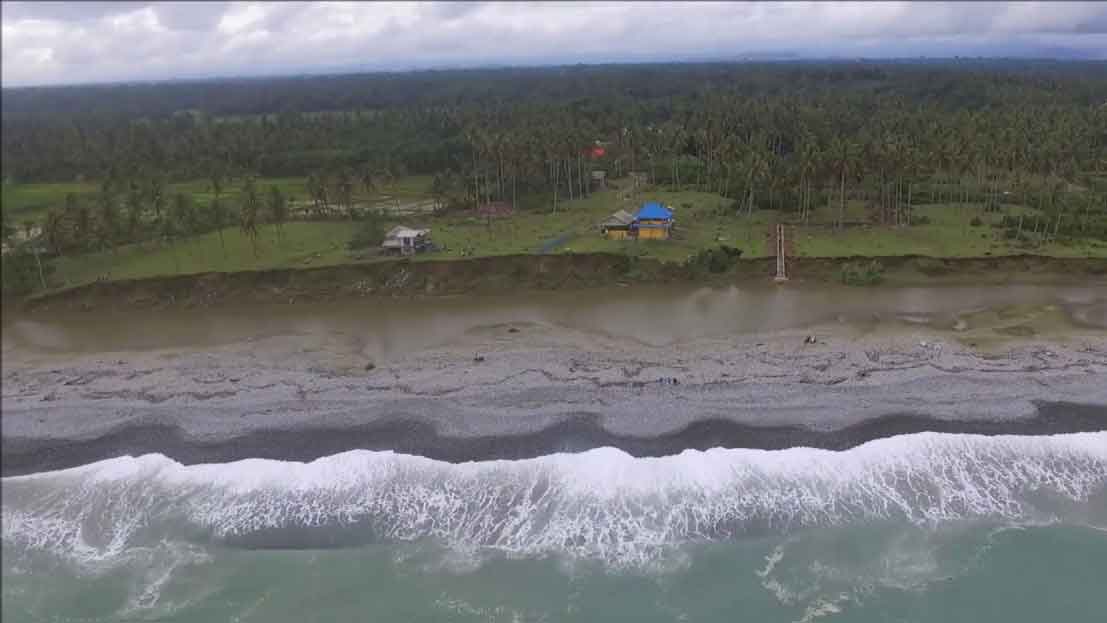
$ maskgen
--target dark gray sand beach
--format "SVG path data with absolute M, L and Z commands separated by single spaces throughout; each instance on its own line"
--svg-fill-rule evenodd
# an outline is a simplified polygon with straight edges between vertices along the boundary
M 301 623 L 305 621 L 661 621 L 872 622 L 1096 620 L 1107 539 L 1107 286 L 880 288 L 626 288 L 490 297 L 364 300 L 345 304 L 256 305 L 132 311 L 5 313 L 3 336 L 3 619 L 30 622 L 47 620 Z
M 1107 429 L 1107 286 L 1074 287 L 723 289 L 632 288 L 510 297 L 411 300 L 391 299 L 342 305 L 294 305 L 106 314 L 6 315 L 3 348 L 3 474 L 8 475 L 68 467 L 121 455 L 157 452 L 187 464 L 257 457 L 303 461 L 353 449 L 394 450 L 449 461 L 524 458 L 611 445 L 638 457 L 717 447 L 774 449 L 799 445 L 837 450 L 894 434 L 924 431 L 1043 434 Z

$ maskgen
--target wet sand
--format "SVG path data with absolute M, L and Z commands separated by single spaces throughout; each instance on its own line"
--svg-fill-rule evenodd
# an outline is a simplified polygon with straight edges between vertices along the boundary
M 915 291 L 861 297 L 852 289 L 811 311 L 794 300 L 782 306 L 779 295 L 694 291 L 658 298 L 650 315 L 648 303 L 580 297 L 515 306 L 485 303 L 424 310 L 376 308 L 372 331 L 357 331 L 320 308 L 315 315 L 302 308 L 284 324 L 257 309 L 236 315 L 247 332 L 208 317 L 185 323 L 186 333 L 208 325 L 210 338 L 182 347 L 171 332 L 156 340 L 157 319 L 137 333 L 140 344 L 112 338 L 113 326 L 136 322 L 134 318 L 89 319 L 85 325 L 18 318 L 5 320 L 2 432 L 4 475 L 77 465 L 101 458 L 157 451 L 187 463 L 262 457 L 306 460 L 353 448 L 392 449 L 453 461 L 521 457 L 611 445 L 643 456 L 714 446 L 772 448 L 800 445 L 841 448 L 886 435 L 924 430 L 1024 434 L 1107 429 L 1107 344 L 1105 292 L 1095 290 L 1006 292 L 1007 299 Z M 731 326 L 736 309 L 747 311 L 743 326 Z

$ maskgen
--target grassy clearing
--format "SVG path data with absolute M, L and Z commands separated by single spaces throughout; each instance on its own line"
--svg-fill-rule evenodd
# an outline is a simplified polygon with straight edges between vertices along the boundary
M 307 199 L 307 191 L 304 183 L 306 179 L 299 177 L 292 177 L 288 178 L 256 178 L 255 183 L 260 192 L 268 193 L 270 186 L 277 186 L 286 197 L 302 199 Z M 172 183 L 169 187 L 170 196 L 179 193 L 191 194 L 196 202 L 203 204 L 210 202 L 214 197 L 210 181 L 206 180 L 191 180 L 191 181 Z M 222 193 L 222 199 L 234 202 L 241 192 L 243 181 L 240 177 L 226 183 Z
M 63 208 L 67 194 L 72 193 L 84 199 L 91 199 L 99 190 L 99 184 L 91 182 L 4 184 L 0 187 L 0 202 L 9 219 L 16 224 L 28 219 L 41 224 L 50 208 Z M 353 197 L 355 202 L 371 204 L 394 199 L 408 201 L 429 197 L 432 176 L 408 176 L 398 179 L 393 183 L 379 187 L 371 194 L 366 193 L 360 183 L 355 183 Z M 255 182 L 261 191 L 267 193 L 272 185 L 278 187 L 289 200 L 302 203 L 310 200 L 303 177 L 259 178 Z M 209 180 L 192 180 L 170 184 L 168 190 L 169 197 L 181 192 L 191 194 L 198 204 L 207 204 L 215 197 Z M 243 179 L 237 178 L 227 183 L 222 195 L 226 201 L 235 202 L 241 191 Z
M 1107 245 L 1086 241 L 1071 245 L 1056 243 L 1030 247 L 1018 246 L 1005 239 L 1003 230 L 992 226 L 1000 223 L 1004 215 L 997 213 L 984 213 L 974 206 L 948 205 L 926 205 L 916 207 L 915 216 L 928 218 L 930 223 L 905 227 L 869 226 L 848 228 L 838 231 L 828 224 L 795 228 L 795 247 L 798 255 L 812 257 L 923 255 L 938 257 L 974 257 L 1032 253 L 1062 257 L 1107 256 Z M 1033 210 L 1010 205 L 1006 210 L 1008 215 L 1017 216 L 1020 212 L 1033 216 Z M 973 218 L 980 218 L 981 226 L 971 226 Z
M 384 196 L 407 197 L 421 197 L 429 195 L 434 176 L 422 175 L 414 175 L 396 179 L 393 183 L 380 186 L 372 196 L 363 195 L 360 188 L 355 191 L 355 197 L 367 199 Z
M 643 194 L 641 198 L 631 202 L 609 201 L 589 230 L 582 232 L 580 238 L 569 245 L 572 251 L 584 252 L 589 251 L 622 252 L 669 261 L 682 262 L 702 249 L 722 245 L 742 248 L 744 257 L 760 257 L 767 252 L 766 236 L 776 213 L 765 211 L 756 212 L 750 217 L 733 213 L 728 207 L 731 202 L 716 194 L 690 191 L 660 191 Z M 673 238 L 667 241 L 612 241 L 601 238 L 596 224 L 618 209 L 625 209 L 633 213 L 644 200 L 657 200 L 672 208 L 676 222 Z
M 588 198 L 562 202 L 559 210 L 526 211 L 492 223 L 464 214 L 427 215 L 387 219 L 385 228 L 398 224 L 432 228 L 432 238 L 443 250 L 416 259 L 443 259 L 536 253 L 554 239 L 561 242 L 546 252 L 561 253 L 614 252 L 681 263 L 702 249 L 723 245 L 739 247 L 747 258 L 764 257 L 768 253 L 770 226 L 781 214 L 762 210 L 749 217 L 732 213 L 729 201 L 715 194 L 686 191 L 649 191 L 625 201 L 617 190 L 592 193 Z M 114 253 L 106 252 L 56 260 L 55 285 L 76 285 L 100 278 L 119 279 L 214 271 L 227 271 L 332 264 L 354 261 L 345 248 L 358 224 L 349 222 L 294 222 L 285 226 L 285 239 L 277 245 L 271 226 L 262 227 L 257 257 L 248 240 L 236 229 L 223 230 L 228 253 L 225 258 L 216 232 L 178 242 L 174 247 L 153 243 L 123 247 Z M 928 224 L 909 227 L 859 226 L 836 230 L 837 208 L 827 206 L 815 211 L 811 225 L 793 227 L 795 251 L 803 257 L 923 255 L 938 257 L 973 257 L 1031 253 L 1063 257 L 1107 257 L 1107 243 L 1089 240 L 1069 245 L 1053 243 L 1038 247 L 1018 246 L 1005 239 L 1003 230 L 992 226 L 1002 220 L 1002 214 L 981 212 L 977 206 L 927 205 L 916 207 L 915 216 L 929 218 Z M 597 225 L 619 208 L 633 212 L 644 200 L 658 200 L 674 208 L 678 226 L 672 241 L 612 241 L 602 238 Z M 421 193 L 428 178 L 409 178 L 397 183 L 395 192 Z M 302 179 L 264 180 L 281 186 L 286 193 L 295 196 Z M 859 201 L 848 205 L 847 220 L 862 220 L 864 207 Z M 177 186 L 200 197 L 208 190 L 201 181 Z M 1008 205 L 1008 215 L 1027 214 L 1027 229 L 1034 211 Z M 970 226 L 974 218 L 981 218 L 980 226 Z
M 63 206 L 67 195 L 71 193 L 81 196 L 90 196 L 97 191 L 97 184 L 85 182 L 76 182 L 72 183 L 26 184 L 11 184 L 5 183 L 0 186 L 0 204 L 10 220 L 16 224 L 29 219 L 37 223 L 42 221 L 50 208 Z
M 765 237 L 773 214 L 764 212 L 755 213 L 752 219 L 719 212 L 719 207 L 729 203 L 718 195 L 690 191 L 649 193 L 630 201 L 623 201 L 616 191 L 595 192 L 588 198 L 562 202 L 557 214 L 550 210 L 521 212 L 512 218 L 488 223 L 477 218 L 457 216 L 428 217 L 408 224 L 432 227 L 434 240 L 446 250 L 433 255 L 440 257 L 466 257 L 472 255 L 498 255 L 537 252 L 551 240 L 564 239 L 552 252 L 618 252 L 670 261 L 683 261 L 702 248 L 723 244 L 740 247 L 755 256 L 765 254 Z M 597 225 L 617 210 L 624 209 L 633 213 L 643 200 L 660 200 L 673 207 L 679 227 L 674 239 L 667 241 L 614 241 L 603 239 Z
M 595 230 L 595 225 L 608 215 L 607 207 L 612 199 L 605 194 L 597 193 L 586 199 L 562 202 L 557 214 L 549 210 L 519 212 L 510 219 L 493 220 L 491 224 L 482 219 L 461 215 L 448 215 L 417 220 L 415 224 L 425 223 L 433 229 L 432 237 L 445 251 L 434 255 L 448 257 L 464 257 L 470 255 L 499 255 L 521 253 L 535 253 L 549 240 L 568 235 L 569 246 L 582 233 Z
M 226 246 L 225 256 L 218 232 L 214 232 L 179 241 L 173 246 L 157 243 L 145 243 L 117 248 L 114 253 L 110 251 L 60 258 L 55 263 L 54 285 L 61 287 L 83 284 L 100 278 L 115 279 L 128 279 L 166 275 L 222 271 L 226 272 L 287 267 L 326 265 L 351 261 L 344 247 L 352 235 L 355 225 L 349 222 L 296 222 L 285 225 L 283 238 L 278 242 L 271 226 L 259 230 L 257 256 L 249 239 L 236 228 L 224 229 L 223 236 Z
M 386 185 L 380 185 L 371 193 L 366 193 L 363 186 L 355 180 L 352 197 L 355 202 L 372 203 L 394 198 L 405 199 L 414 199 L 428 197 L 432 180 L 432 176 L 408 176 Z M 257 189 L 266 192 L 273 186 L 277 186 L 287 198 L 293 201 L 308 202 L 310 198 L 304 177 L 287 177 L 283 178 L 256 178 Z M 210 182 L 205 179 L 171 184 L 171 193 L 184 192 L 192 194 L 197 202 L 208 203 L 214 196 Z M 243 180 L 235 179 L 227 185 L 223 192 L 223 198 L 233 202 L 241 192 Z
M 731 213 L 728 200 L 712 193 L 650 191 L 631 201 L 623 201 L 615 191 L 603 191 L 584 199 L 562 203 L 563 210 L 521 213 L 511 219 L 488 224 L 477 219 L 453 216 L 431 217 L 406 224 L 433 227 L 432 237 L 447 249 L 437 257 L 458 257 L 536 252 L 549 240 L 566 237 L 556 252 L 615 252 L 680 262 L 701 250 L 722 244 L 742 248 L 744 258 L 768 256 L 771 226 L 781 215 L 773 211 L 757 211 L 751 217 Z M 1062 257 L 1107 257 L 1107 244 L 1090 240 L 1071 244 L 1057 243 L 1029 247 L 1016 245 L 1004 238 L 1003 230 L 992 226 L 1002 221 L 1003 213 L 983 213 L 977 206 L 937 205 L 916 206 L 915 216 L 929 218 L 929 223 L 909 227 L 863 226 L 836 230 L 833 226 L 838 217 L 838 207 L 825 207 L 815 210 L 810 225 L 793 227 L 795 252 L 800 256 L 819 257 L 923 255 L 938 257 L 970 257 L 1032 253 Z M 597 225 L 619 208 L 633 212 L 644 200 L 659 200 L 673 208 L 678 225 L 672 241 L 613 241 L 602 238 Z M 847 203 L 846 221 L 865 219 L 863 202 Z M 1006 206 L 1006 215 L 1027 214 L 1027 230 L 1035 211 L 1017 206 Z M 980 226 L 970 225 L 974 218 L 980 218 Z

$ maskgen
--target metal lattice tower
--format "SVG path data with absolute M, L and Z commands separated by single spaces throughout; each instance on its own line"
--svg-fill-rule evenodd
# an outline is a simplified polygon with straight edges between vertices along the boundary
M 776 227 L 776 275 L 774 280 L 777 282 L 784 282 L 788 280 L 786 271 L 785 252 L 785 234 L 784 225 L 778 224 Z

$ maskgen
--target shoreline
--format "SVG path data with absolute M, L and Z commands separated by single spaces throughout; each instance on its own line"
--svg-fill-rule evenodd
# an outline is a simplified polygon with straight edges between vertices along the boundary
M 801 444 L 836 449 L 891 435 L 928 430 L 988 434 L 1045 434 L 1107 430 L 1107 333 L 1099 328 L 1067 328 L 1033 338 L 1010 336 L 985 348 L 962 345 L 975 332 L 897 325 L 880 329 L 827 325 L 652 345 L 563 326 L 511 324 L 481 327 L 448 342 L 368 365 L 362 339 L 340 331 L 322 334 L 282 334 L 212 346 L 82 354 L 5 352 L 2 452 L 4 476 L 70 466 L 118 455 L 158 452 L 184 462 L 262 457 L 301 461 L 356 448 L 406 452 L 453 461 L 524 457 L 610 445 L 644 456 L 676 453 L 686 448 L 727 447 L 775 448 Z M 809 333 L 819 336 L 816 344 L 804 344 Z
M 698 420 L 674 432 L 651 436 L 615 435 L 590 415 L 569 418 L 530 433 L 465 437 L 442 436 L 430 421 L 397 419 L 346 428 L 306 428 L 294 430 L 260 430 L 218 441 L 191 441 L 179 428 L 155 425 L 124 426 L 107 434 L 84 440 L 42 440 L 4 439 L 0 476 L 7 477 L 72 468 L 125 455 L 135 456 L 156 453 L 185 465 L 223 463 L 249 459 L 307 462 L 353 450 L 388 451 L 452 463 L 530 459 L 557 453 L 576 453 L 609 446 L 636 457 L 659 457 L 675 455 L 685 450 L 707 450 L 713 448 L 773 450 L 802 447 L 842 451 L 879 439 L 924 432 L 994 436 L 1056 435 L 1107 430 L 1107 405 L 1040 402 L 1032 417 L 1008 420 L 953 421 L 912 414 L 893 414 L 869 419 L 841 429 L 817 430 L 796 426 L 750 426 L 723 419 Z
M 406 259 L 305 268 L 192 274 L 90 283 L 5 301 L 3 307 L 28 311 L 69 310 L 88 311 L 210 307 L 237 303 L 288 304 L 402 297 L 435 299 L 463 295 L 492 295 L 512 292 L 565 291 L 633 285 L 685 283 L 705 286 L 762 283 L 770 285 L 775 269 L 774 257 L 739 259 L 729 271 L 717 274 L 699 272 L 685 265 L 620 254 L 576 254 L 491 256 L 467 259 Z M 1107 283 L 1107 258 L 1066 258 L 1032 255 L 1012 255 L 991 257 L 935 258 L 923 256 L 849 257 L 820 258 L 799 257 L 789 260 L 790 281 L 782 287 L 837 283 L 841 266 L 851 263 L 879 261 L 884 267 L 883 284 L 869 287 L 920 285 L 966 285 Z

